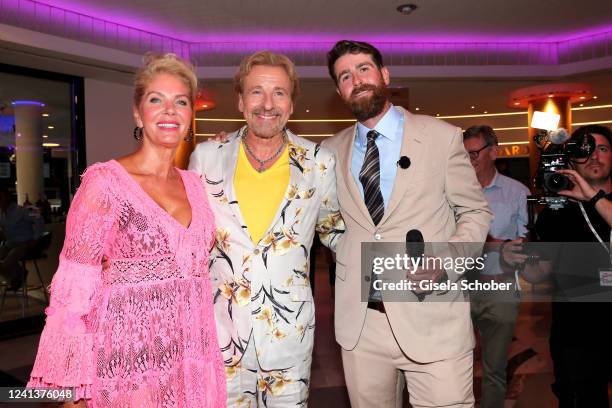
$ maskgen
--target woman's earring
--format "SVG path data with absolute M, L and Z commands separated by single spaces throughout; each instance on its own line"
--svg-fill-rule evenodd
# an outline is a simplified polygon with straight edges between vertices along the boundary
M 188 132 L 184 139 L 185 142 L 191 142 L 193 140 L 194 136 L 194 132 L 191 126 L 190 126 L 188 130 Z
M 143 128 L 141 127 L 136 126 L 134 129 L 133 134 L 134 139 L 138 141 L 142 141 L 143 139 Z

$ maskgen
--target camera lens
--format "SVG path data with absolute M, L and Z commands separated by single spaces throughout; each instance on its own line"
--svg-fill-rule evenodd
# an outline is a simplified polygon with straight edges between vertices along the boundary
M 555 173 L 550 173 L 545 175 L 544 180 L 544 186 L 548 191 L 556 193 L 562 190 L 568 189 L 570 186 L 570 181 L 568 177 L 563 174 Z
M 590 134 L 584 134 L 582 136 L 570 139 L 566 144 L 566 152 L 569 158 L 573 160 L 580 159 L 587 159 L 592 154 L 596 147 L 595 138 Z

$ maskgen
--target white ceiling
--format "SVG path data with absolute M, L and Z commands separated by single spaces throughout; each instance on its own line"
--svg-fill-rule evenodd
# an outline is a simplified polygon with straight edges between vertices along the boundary
M 187 41 L 242 40 L 254 40 L 279 36 L 315 38 L 327 37 L 332 40 L 347 37 L 374 40 L 379 37 L 389 37 L 404 41 L 427 39 L 457 41 L 472 39 L 530 39 L 542 41 L 565 39 L 573 33 L 578 34 L 612 27 L 612 1 L 608 0 L 468 0 L 304 0 L 217 0 L 213 1 L 191 0 L 36 0 L 36 1 L 118 23 Z M 419 8 L 408 17 L 396 12 L 397 5 L 414 2 Z
M 42 3 L 189 42 L 234 41 L 238 43 L 264 41 L 334 41 L 344 37 L 369 41 L 491 41 L 550 41 L 565 40 L 593 32 L 612 31 L 612 0 L 502 0 L 304 0 L 300 2 L 292 0 L 35 0 Z M 410 109 L 420 108 L 419 113 L 449 115 L 512 111 L 507 105 L 508 94 L 515 88 L 551 81 L 577 81 L 590 83 L 599 99 L 588 104 L 612 104 L 612 71 L 608 69 L 599 72 L 591 71 L 572 77 L 527 76 L 514 78 L 497 77 L 483 80 L 477 75 L 463 79 L 433 74 L 431 78 L 406 77 L 393 72 L 392 85 L 408 88 Z M 4 48 L 0 34 L 0 62 L 26 66 L 126 83 L 130 81 L 132 67 L 106 65 L 73 55 L 67 55 L 16 45 Z M 336 95 L 331 79 L 305 79 L 303 83 L 303 96 L 297 101 L 294 119 L 350 117 L 348 112 Z M 218 108 L 200 115 L 220 118 L 237 117 L 235 98 L 230 80 L 211 80 L 204 75 L 203 85 L 213 96 Z M 69 114 L 57 98 L 58 92 L 30 96 L 46 101 L 56 123 L 62 122 Z M 19 88 L 0 77 L 0 103 L 22 94 Z M 395 9 L 398 5 L 411 1 L 420 7 L 410 16 L 402 16 Z M 500 122 L 501 126 L 524 125 L 525 119 L 518 117 L 511 122 Z M 228 125 L 207 123 L 203 132 L 215 131 Z M 59 137 L 70 124 L 66 122 L 55 132 Z M 610 119 L 609 110 L 601 110 L 605 116 L 594 120 Z M 456 122 L 460 126 L 473 124 Z M 524 137 L 522 130 L 516 137 Z M 35 86 L 42 92 L 45 87 Z

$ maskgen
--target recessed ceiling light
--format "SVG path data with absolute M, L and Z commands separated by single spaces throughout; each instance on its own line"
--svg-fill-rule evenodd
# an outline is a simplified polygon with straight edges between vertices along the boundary
M 405 4 L 397 6 L 396 10 L 400 13 L 404 15 L 410 15 L 413 11 L 417 9 L 417 5 L 413 4 Z
M 416 107 L 415 110 L 418 111 L 421 109 L 418 107 Z
M 306 109 L 306 113 L 309 113 L 311 111 L 308 109 Z
M 485 110 L 483 113 L 486 114 L 489 112 Z
M 519 102 L 515 102 L 514 105 L 517 106 L 520 104 Z
M 440 116 L 440 114 L 438 113 L 436 113 L 436 116 Z
M 475 109 L 475 106 L 473 105 L 469 107 L 472 109 Z
M 551 98 L 555 96 L 553 94 L 549 94 L 548 97 Z
M 587 98 L 584 96 L 580 96 L 579 100 L 580 99 L 583 100 Z
M 203 108 L 208 108 L 208 105 L 207 104 L 203 104 L 202 107 Z
M 598 99 L 598 96 L 593 96 L 593 99 Z
M 47 113 L 43 113 L 42 116 L 45 117 L 49 117 L 49 114 Z
M 48 128 L 49 129 L 54 129 L 54 126 L 53 125 L 49 125 Z
M 42 138 L 48 138 L 48 135 L 42 135 Z
M 585 105 L 582 103 L 578 105 L 581 107 Z
M 45 147 L 58 147 L 61 145 L 58 143 L 43 143 L 42 146 Z

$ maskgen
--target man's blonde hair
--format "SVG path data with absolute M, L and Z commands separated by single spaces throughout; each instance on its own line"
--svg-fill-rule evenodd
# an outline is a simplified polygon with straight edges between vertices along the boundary
M 151 52 L 144 55 L 142 67 L 137 71 L 134 81 L 134 92 L 133 101 L 135 106 L 139 106 L 145 93 L 146 88 L 157 74 L 167 74 L 175 76 L 185 84 L 189 90 L 189 96 L 191 104 L 194 105 L 197 91 L 197 78 L 194 72 L 192 65 L 172 53 L 161 54 Z
M 234 78 L 235 86 L 234 84 L 235 90 L 238 94 L 242 94 L 244 90 L 244 80 L 255 66 L 270 66 L 283 68 L 289 77 L 291 84 L 291 97 L 293 102 L 299 94 L 299 80 L 296 72 L 294 63 L 286 56 L 268 51 L 260 51 L 244 58 L 241 63 L 239 69 Z

